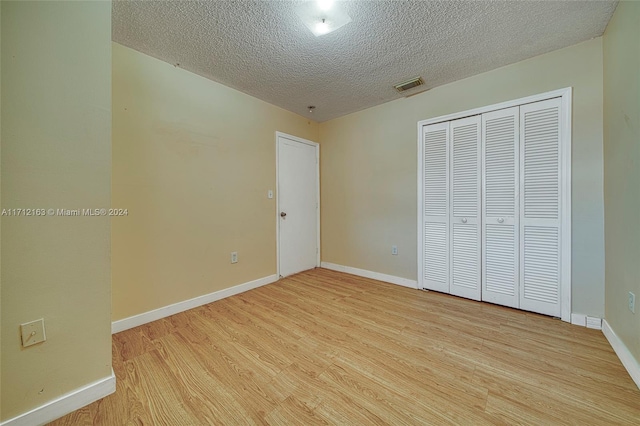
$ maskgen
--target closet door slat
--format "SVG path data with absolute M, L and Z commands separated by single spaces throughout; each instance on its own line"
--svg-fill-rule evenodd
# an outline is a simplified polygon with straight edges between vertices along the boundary
M 483 114 L 482 119 L 483 207 L 482 224 L 483 228 L 482 245 L 483 249 L 482 292 L 482 300 L 511 307 L 519 307 L 519 209 L 518 196 L 519 154 L 519 106 Z
M 561 196 L 560 190 L 561 174 L 560 152 L 561 130 L 560 122 L 561 102 L 558 98 L 520 106 L 520 147 L 521 151 L 520 162 L 521 173 L 520 184 L 521 199 L 520 244 L 520 279 L 521 283 L 520 308 L 552 316 L 560 316 L 561 312 L 560 296 L 561 262 L 560 220 Z
M 423 288 L 449 293 L 449 274 L 450 268 L 449 261 L 449 204 L 450 200 L 449 191 L 449 123 L 440 123 L 424 127 L 422 140 L 423 164 L 423 210 L 424 214 L 422 234 L 423 248 L 423 261 L 421 267 Z
M 481 300 L 481 240 L 480 215 L 481 199 L 480 195 L 481 187 L 481 150 L 481 116 L 476 116 L 450 121 L 451 153 L 451 186 L 452 208 L 450 220 L 451 238 L 451 280 L 450 293 L 459 296 L 477 300 Z

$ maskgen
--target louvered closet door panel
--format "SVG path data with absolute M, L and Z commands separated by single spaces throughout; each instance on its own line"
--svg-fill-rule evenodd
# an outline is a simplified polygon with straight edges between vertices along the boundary
M 482 240 L 483 254 L 482 283 L 482 300 L 511 307 L 519 307 L 519 243 L 518 239 L 519 229 L 518 213 L 519 209 L 517 197 L 518 187 L 519 152 L 519 107 L 515 107 L 483 114 L 482 124 L 483 198 L 482 202 L 483 212 L 482 220 L 483 232 Z
M 560 186 L 561 178 L 560 153 L 561 129 L 560 124 L 561 102 L 559 98 L 520 106 L 521 131 L 520 136 L 521 161 L 520 166 L 521 170 L 520 185 L 521 198 L 520 202 L 521 216 L 520 230 L 521 242 L 520 248 L 521 282 L 520 308 L 553 316 L 560 316 L 561 311 L 560 300 L 560 264 L 560 213 L 561 201 Z
M 481 278 L 480 274 L 481 258 L 481 249 L 480 208 L 481 204 L 480 191 L 480 171 L 481 117 L 475 116 L 450 122 L 451 152 L 451 187 L 452 207 L 450 224 L 452 241 L 451 254 L 451 280 L 450 293 L 456 295 L 477 300 L 481 299 Z
M 441 123 L 424 127 L 422 145 L 423 157 L 423 213 L 423 254 L 423 260 L 421 269 L 423 288 L 449 293 L 449 166 L 447 161 L 449 154 L 449 123 Z

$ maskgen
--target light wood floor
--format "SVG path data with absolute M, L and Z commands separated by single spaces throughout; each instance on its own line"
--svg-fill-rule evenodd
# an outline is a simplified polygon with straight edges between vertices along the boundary
M 117 379 L 117 392 L 51 424 L 58 425 L 111 425 L 316 424 L 546 424 L 640 424 L 640 393 L 600 331 L 574 326 L 551 318 L 435 293 L 414 290 L 322 269 L 306 272 L 258 289 L 114 335 L 113 340 L 113 364 Z

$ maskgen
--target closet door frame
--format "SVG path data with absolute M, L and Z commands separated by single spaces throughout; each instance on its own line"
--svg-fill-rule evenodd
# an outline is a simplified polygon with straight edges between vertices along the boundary
M 423 230 L 424 204 L 422 189 L 422 179 L 424 172 L 422 140 L 424 126 L 458 119 L 545 100 L 556 98 L 561 98 L 560 130 L 563 137 L 560 148 L 561 178 L 560 186 L 562 194 L 561 201 L 561 231 L 560 236 L 561 270 L 560 274 L 561 280 L 560 287 L 561 319 L 566 322 L 571 322 L 571 200 L 571 155 L 572 133 L 571 123 L 572 111 L 572 87 L 565 88 L 487 106 L 419 121 L 417 125 L 418 143 L 418 202 L 417 208 L 418 230 Z M 422 232 L 418 232 L 418 287 L 424 289 L 422 272 L 423 258 L 423 239 Z

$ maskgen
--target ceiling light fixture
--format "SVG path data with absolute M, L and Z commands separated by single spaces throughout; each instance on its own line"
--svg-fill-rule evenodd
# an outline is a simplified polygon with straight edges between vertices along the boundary
M 325 34 L 329 32 L 329 27 L 327 23 L 326 24 L 326 19 L 322 19 L 322 21 L 316 24 L 315 29 L 316 36 L 317 35 L 321 35 Z
M 334 1 L 332 0 L 317 0 L 317 4 L 319 9 L 323 11 L 327 11 L 331 9 L 333 7 Z
M 319 0 L 315 1 L 305 1 L 295 8 L 296 13 L 310 31 L 316 36 L 321 36 L 337 30 L 351 21 L 351 17 L 346 13 L 332 0 Z

